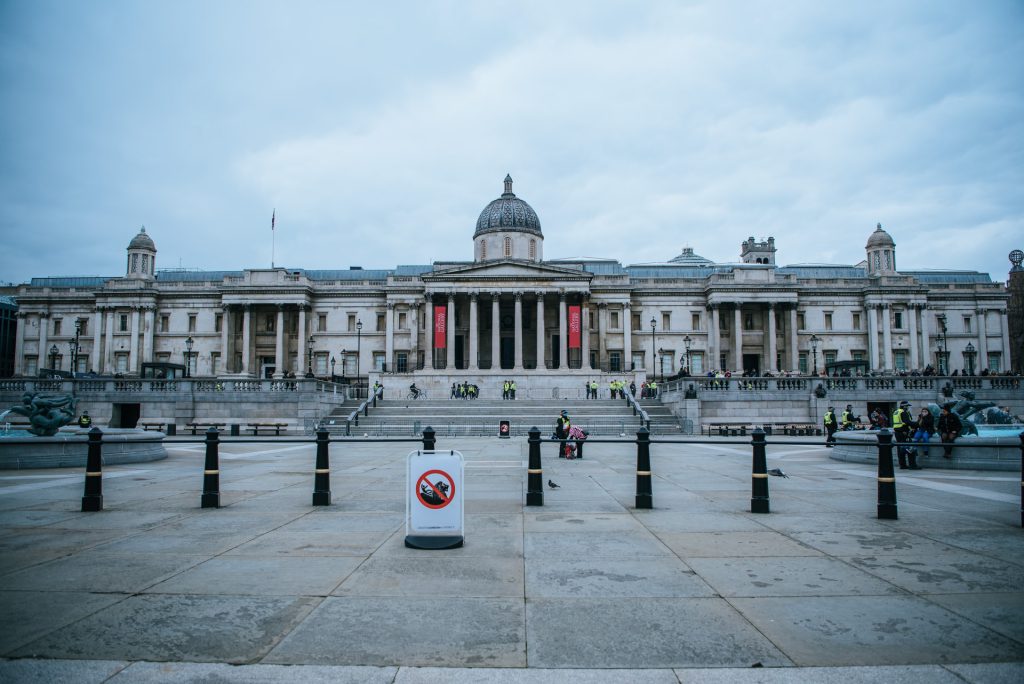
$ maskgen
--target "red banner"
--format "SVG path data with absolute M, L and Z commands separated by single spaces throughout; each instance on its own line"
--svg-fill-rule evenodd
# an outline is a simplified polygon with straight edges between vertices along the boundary
M 568 347 L 571 349 L 577 349 L 581 348 L 581 306 L 568 306 Z
M 434 306 L 434 349 L 446 349 L 447 345 L 447 328 L 446 324 L 447 316 L 447 308 L 440 306 Z

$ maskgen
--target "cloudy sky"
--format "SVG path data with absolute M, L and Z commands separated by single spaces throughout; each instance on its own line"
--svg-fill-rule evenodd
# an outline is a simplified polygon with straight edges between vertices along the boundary
M 238 269 L 271 265 L 271 212 L 277 210 L 276 264 L 294 268 L 379 267 L 473 257 L 471 237 L 481 208 L 500 194 L 506 172 L 515 179 L 515 192 L 538 211 L 545 237 L 545 257 L 600 256 L 631 263 L 665 261 L 686 246 L 715 261 L 736 261 L 743 238 L 775 236 L 779 263 L 857 263 L 876 222 L 894 235 L 900 268 L 973 268 L 1004 280 L 1011 248 L 1024 248 L 1024 7 L 1020 1 L 830 2 L 454 2 L 337 2 L 0 0 L 0 233 L 0 282 L 17 282 L 48 275 L 121 275 L 127 243 L 143 224 L 158 246 L 158 268 Z

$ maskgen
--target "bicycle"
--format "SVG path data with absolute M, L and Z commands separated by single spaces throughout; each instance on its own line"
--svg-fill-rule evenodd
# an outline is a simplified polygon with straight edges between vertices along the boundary
M 406 397 L 406 400 L 422 400 L 427 398 L 427 392 L 424 390 L 419 390 L 418 394 L 412 391 L 409 391 Z

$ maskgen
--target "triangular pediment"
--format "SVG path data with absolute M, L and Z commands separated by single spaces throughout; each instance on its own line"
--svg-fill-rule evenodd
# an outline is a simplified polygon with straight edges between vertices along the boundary
M 577 267 L 558 266 L 544 263 L 528 262 L 515 260 L 487 261 L 489 262 L 446 265 L 439 265 L 431 273 L 424 273 L 421 277 L 425 282 L 441 280 L 445 281 L 458 280 L 474 281 L 487 280 L 591 280 L 594 275 Z

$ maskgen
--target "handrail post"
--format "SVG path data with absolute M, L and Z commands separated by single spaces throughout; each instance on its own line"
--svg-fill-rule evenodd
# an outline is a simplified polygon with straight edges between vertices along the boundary
M 635 505 L 637 509 L 653 509 L 653 500 L 651 478 L 650 449 L 650 434 L 646 428 L 642 427 L 637 431 L 637 454 L 636 487 Z
M 207 431 L 205 441 L 206 446 L 203 491 L 201 497 L 201 508 L 220 508 L 219 467 L 219 455 L 218 451 L 219 435 L 217 428 L 211 426 Z
M 879 431 L 878 436 L 877 515 L 878 519 L 898 519 L 895 479 L 892 457 L 892 444 L 893 434 L 890 429 L 886 428 Z
M 528 432 L 529 455 L 528 468 L 527 498 L 526 502 L 527 506 L 544 506 L 543 474 L 540 447 L 540 429 L 534 425 Z
M 364 401 L 362 406 L 365 418 L 366 417 L 368 417 L 369 409 L 369 401 L 367 400 L 368 401 Z
M 97 427 L 93 427 L 88 434 L 88 449 L 84 488 L 84 494 L 82 498 L 82 512 L 88 512 L 103 511 L 102 480 L 102 431 Z
M 325 506 L 331 504 L 330 477 L 329 452 L 329 434 L 326 428 L 320 426 L 316 433 L 316 457 L 314 489 L 312 497 L 312 506 Z
M 752 484 L 751 513 L 770 513 L 770 504 L 766 458 L 766 433 L 760 428 L 756 428 L 752 434 L 753 455 L 752 468 Z
M 423 431 L 423 447 L 424 451 L 434 451 L 436 446 L 435 431 L 431 426 L 427 426 Z

